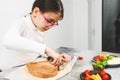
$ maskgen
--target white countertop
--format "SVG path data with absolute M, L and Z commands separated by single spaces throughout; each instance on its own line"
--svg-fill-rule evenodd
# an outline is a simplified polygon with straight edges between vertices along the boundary
M 118 53 L 103 52 L 99 52 L 95 51 L 86 50 L 84 51 L 79 51 L 81 52 L 73 55 L 78 55 L 83 56 L 84 59 L 82 60 L 77 60 L 77 61 L 70 73 L 64 77 L 60 79 L 57 80 L 80 80 L 80 75 L 83 71 L 87 69 L 92 70 L 93 70 L 91 63 L 92 58 L 97 55 L 103 53 L 108 54 L 106 53 L 113 55 L 120 56 L 120 54 Z M 120 80 L 119 78 L 120 78 L 119 74 L 120 76 L 120 67 L 116 67 L 114 68 L 106 68 L 105 71 L 109 74 L 111 75 L 111 80 Z
M 118 53 L 103 52 L 93 51 L 87 50 L 78 52 L 77 50 L 77 52 L 72 50 L 73 51 L 69 50 L 65 50 L 65 49 L 61 51 L 60 50 L 59 48 L 58 52 L 65 52 L 73 56 L 73 55 L 78 56 L 79 55 L 83 57 L 83 60 L 77 60 L 77 61 L 70 72 L 68 74 L 61 78 L 57 79 L 58 80 L 80 80 L 80 75 L 83 71 L 87 69 L 92 70 L 92 68 L 91 61 L 93 57 L 99 54 L 103 53 L 107 54 L 106 53 L 113 55 L 120 56 L 120 54 Z M 120 76 L 120 67 L 116 67 L 118 68 L 106 68 L 105 71 L 111 75 L 112 79 L 113 80 L 120 80 L 119 77 L 120 79 L 119 74 Z M 6 76 L 8 74 L 17 69 L 15 67 L 14 69 L 8 70 L 3 73 L 0 73 L 0 77 Z M 0 79 L 0 80 L 4 80 L 5 79 Z

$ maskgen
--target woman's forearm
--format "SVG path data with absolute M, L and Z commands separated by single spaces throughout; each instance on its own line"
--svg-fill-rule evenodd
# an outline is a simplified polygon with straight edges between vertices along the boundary
M 26 38 L 21 36 L 20 35 L 18 31 L 14 29 L 11 30 L 7 33 L 3 39 L 2 44 L 6 47 L 12 49 L 23 51 L 25 51 L 37 53 L 43 54 L 45 52 L 45 48 L 46 46 L 45 45 L 32 40 Z

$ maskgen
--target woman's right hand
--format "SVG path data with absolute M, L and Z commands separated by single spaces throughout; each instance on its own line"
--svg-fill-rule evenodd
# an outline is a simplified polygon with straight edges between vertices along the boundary
M 53 58 L 53 61 L 50 63 L 56 66 L 59 66 L 60 65 L 62 60 L 60 55 L 58 55 L 60 54 L 56 52 L 50 48 L 46 47 L 45 53 L 48 57 L 49 56 Z

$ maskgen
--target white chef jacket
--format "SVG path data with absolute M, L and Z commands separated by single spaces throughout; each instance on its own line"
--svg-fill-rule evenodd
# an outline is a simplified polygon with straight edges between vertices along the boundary
M 5 48 L 0 56 L 0 68 L 4 69 L 11 68 L 13 66 L 15 66 L 26 63 L 30 61 L 32 61 L 40 54 L 44 54 L 45 50 L 45 46 L 43 38 L 44 38 L 44 32 L 39 31 L 34 25 L 31 20 L 30 15 L 28 15 L 24 17 L 16 20 L 16 22 L 15 20 L 11 26 L 11 29 L 6 33 L 2 41 L 2 43 Z

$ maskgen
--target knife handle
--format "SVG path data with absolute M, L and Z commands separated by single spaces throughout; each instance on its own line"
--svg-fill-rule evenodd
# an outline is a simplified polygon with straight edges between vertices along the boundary
M 47 59 L 48 61 L 52 62 L 54 59 L 50 56 L 48 56 Z

